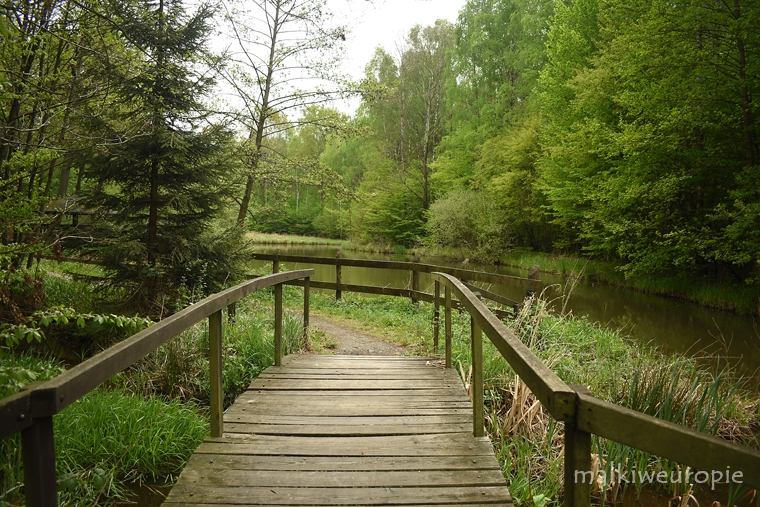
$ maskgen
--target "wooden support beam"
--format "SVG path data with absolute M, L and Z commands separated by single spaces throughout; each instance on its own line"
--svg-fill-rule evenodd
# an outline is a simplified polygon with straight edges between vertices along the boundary
M 53 426 L 53 420 L 52 416 L 34 418 L 34 424 L 22 431 L 22 454 L 24 466 L 24 488 L 26 499 L 26 505 L 30 507 L 57 507 L 57 483 Z
M 303 346 L 305 350 L 309 350 L 309 344 L 308 340 L 309 334 L 309 321 L 310 299 L 310 277 L 304 277 L 304 292 L 303 315 Z
M 578 428 L 576 420 L 572 422 L 565 422 L 564 498 L 564 507 L 590 507 L 590 498 L 592 486 L 594 479 L 591 464 L 591 434 Z M 589 391 L 585 386 L 571 385 L 575 391 L 590 395 Z
M 433 350 L 436 355 L 438 353 L 439 339 L 439 331 L 440 309 L 440 282 L 436 280 L 435 283 L 434 295 L 434 299 L 433 336 Z
M 274 325 L 275 329 L 274 336 L 274 360 L 275 366 L 281 366 L 282 362 L 283 349 L 282 344 L 282 321 L 283 317 L 282 296 L 282 284 L 278 284 L 274 286 L 275 308 Z
M 340 287 L 342 284 L 342 267 L 340 264 L 336 264 L 336 287 Z M 336 300 L 340 300 L 342 297 L 342 291 L 338 288 L 336 288 L 335 294 Z
M 223 401 L 224 397 L 223 390 L 223 335 L 221 309 L 209 316 L 209 352 L 210 374 L 210 411 L 211 437 L 221 437 L 223 433 Z
M 452 368 L 452 334 L 451 295 L 451 291 L 447 284 L 445 287 L 445 304 L 444 302 L 445 310 L 445 368 Z
M 484 410 L 483 389 L 484 389 L 483 378 L 482 332 L 475 319 L 471 317 L 471 342 L 472 364 L 472 372 L 471 387 L 473 410 L 473 436 L 478 437 L 484 436 Z

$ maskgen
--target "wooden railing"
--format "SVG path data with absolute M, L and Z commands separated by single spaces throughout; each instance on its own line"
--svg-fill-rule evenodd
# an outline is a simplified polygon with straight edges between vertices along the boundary
M 304 286 L 304 333 L 308 329 L 309 315 L 309 281 L 314 272 L 311 268 L 274 274 L 250 280 L 211 296 L 128 338 L 48 381 L 29 384 L 21 392 L 0 401 L 0 440 L 21 431 L 26 505 L 33 507 L 57 505 L 57 486 L 53 426 L 53 416 L 109 379 L 152 352 L 172 338 L 206 318 L 209 319 L 211 434 L 217 438 L 223 433 L 222 351 L 222 310 L 227 308 L 228 315 L 233 314 L 237 301 L 258 290 L 274 286 L 275 312 L 274 355 L 275 365 L 281 365 L 282 353 L 282 285 L 299 279 Z
M 457 277 L 471 289 L 482 297 L 508 307 L 519 309 L 521 303 L 484 289 L 478 288 L 467 282 L 477 282 L 517 288 L 532 292 L 540 292 L 544 286 L 540 280 L 465 269 L 455 268 L 415 262 L 386 261 L 344 258 L 340 257 L 319 257 L 277 254 L 254 254 L 252 259 L 272 262 L 274 273 L 278 273 L 282 262 L 316 265 L 329 265 L 335 267 L 335 282 L 318 281 L 312 280 L 311 287 L 318 289 L 335 290 L 336 300 L 341 298 L 343 291 L 350 292 L 407 297 L 414 301 L 434 302 L 434 295 L 420 290 L 420 273 L 442 272 Z M 390 270 L 411 271 L 411 288 L 400 288 L 381 286 L 347 284 L 343 283 L 343 266 Z M 508 316 L 508 312 L 498 309 L 491 310 L 502 318 Z M 293 282 L 292 285 L 299 285 L 303 282 Z
M 591 438 L 592 434 L 690 466 L 702 471 L 731 471 L 733 478 L 740 471 L 742 484 L 760 489 L 760 452 L 728 442 L 719 438 L 597 399 L 585 387 L 567 385 L 523 344 L 482 302 L 469 288 L 454 276 L 439 272 L 432 274 L 435 284 L 435 317 L 437 321 L 440 304 L 440 285 L 444 290 L 446 351 L 446 367 L 451 367 L 451 320 L 452 296 L 456 297 L 463 308 L 470 314 L 471 320 L 473 411 L 473 435 L 484 436 L 482 334 L 487 336 L 504 358 L 556 420 L 563 422 L 565 427 L 564 480 L 565 507 L 586 507 L 590 505 L 591 483 Z

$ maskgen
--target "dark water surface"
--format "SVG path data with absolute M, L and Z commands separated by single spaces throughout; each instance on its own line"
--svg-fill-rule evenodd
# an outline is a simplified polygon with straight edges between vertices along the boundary
M 621 331 L 636 340 L 653 343 L 666 352 L 677 352 L 693 355 L 705 355 L 727 357 L 734 363 L 738 363 L 745 372 L 753 375 L 760 370 L 760 318 L 707 308 L 691 303 L 645 294 L 637 291 L 600 284 L 580 283 L 572 292 L 566 311 L 571 310 L 573 314 Z M 351 267 L 342 267 L 342 283 L 396 287 L 411 287 L 411 272 L 401 271 Z M 273 253 L 278 249 L 281 254 L 334 257 L 340 248 L 331 246 L 285 245 L 262 245 L 257 249 L 262 253 Z M 335 282 L 335 268 L 331 266 L 284 263 L 288 270 L 312 266 L 315 270 L 315 280 Z M 484 265 L 470 262 L 469 269 L 526 277 L 526 270 L 502 266 Z M 343 252 L 343 257 L 364 259 L 410 261 L 410 256 L 379 254 L 364 252 Z M 524 291 L 516 288 L 484 287 L 518 301 L 525 297 Z M 561 276 L 542 273 L 541 280 L 546 284 L 564 286 L 567 281 Z M 428 275 L 420 273 L 420 287 L 431 293 L 432 281 Z M 426 263 L 458 267 L 459 264 L 432 258 L 421 260 Z M 555 287 L 547 289 L 546 294 L 549 298 L 557 298 L 562 292 Z M 266 262 L 253 261 L 252 267 L 261 268 Z M 561 308 L 561 301 L 556 301 L 554 307 Z

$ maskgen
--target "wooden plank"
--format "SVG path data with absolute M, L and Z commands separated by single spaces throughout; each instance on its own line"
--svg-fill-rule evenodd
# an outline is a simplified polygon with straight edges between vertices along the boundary
M 213 487 L 237 486 L 242 485 L 253 487 L 333 488 L 400 487 L 423 487 L 432 484 L 444 484 L 448 487 L 491 486 L 503 486 L 504 478 L 499 470 L 490 470 L 419 471 L 415 473 L 404 471 L 348 471 L 315 472 L 300 471 L 294 472 L 243 470 L 224 470 L 201 468 L 194 468 L 187 471 L 182 480 L 200 486 L 205 485 Z
M 370 406 L 375 405 L 385 407 L 426 407 L 441 408 L 454 406 L 459 407 L 470 407 L 470 402 L 466 398 L 460 397 L 453 399 L 447 392 L 437 396 L 417 397 L 408 397 L 400 396 L 396 393 L 386 396 L 361 396 L 362 391 L 354 391 L 349 395 L 344 396 L 324 394 L 318 397 L 306 396 L 279 391 L 271 393 L 271 398 L 265 390 L 262 395 L 246 393 L 245 401 L 237 405 L 241 409 L 254 409 L 264 405 L 290 403 L 297 405 L 302 409 L 309 407 L 321 407 L 327 405 L 333 405 L 337 407 L 342 405 Z M 272 411 L 278 411 L 277 407 L 271 407 Z
M 500 503 L 507 504 L 512 501 L 504 486 L 449 487 L 374 488 L 298 488 L 276 487 L 246 487 L 242 486 L 209 488 L 201 485 L 186 485 L 181 488 L 174 487 L 164 504 L 176 502 L 191 502 L 196 505 L 203 502 L 254 505 L 415 505 L 422 503 L 450 503 L 465 502 Z
M 258 379 L 251 384 L 249 389 L 254 390 L 276 389 L 301 390 L 323 390 L 327 389 L 338 390 L 412 390 L 421 388 L 430 389 L 441 389 L 457 387 L 462 384 L 444 380 L 424 380 L 420 379 L 400 380 L 370 379 L 366 380 L 358 380 L 304 379 L 269 379 Z
M 264 406 L 285 404 L 289 402 L 304 411 L 313 408 L 333 407 L 337 410 L 344 406 L 350 410 L 351 406 L 371 408 L 373 406 L 380 408 L 386 407 L 409 408 L 470 408 L 470 402 L 465 399 L 453 400 L 446 396 L 435 399 L 430 399 L 426 397 L 410 398 L 399 396 L 389 396 L 385 397 L 375 396 L 357 396 L 344 397 L 340 396 L 300 397 L 284 395 L 275 397 L 251 397 L 239 410 L 258 410 Z M 286 407 L 272 406 L 268 410 L 276 413 L 286 410 L 290 412 Z
M 225 434 L 235 434 L 284 435 L 305 436 L 382 436 L 426 434 L 466 433 L 470 430 L 464 424 L 416 424 L 412 423 L 402 424 L 376 424 L 339 426 L 322 424 L 314 425 L 265 424 L 229 420 L 225 425 Z
M 496 502 L 498 503 L 468 503 L 446 504 L 437 504 L 415 503 L 415 507 L 496 507 L 500 506 L 509 507 L 513 507 L 512 503 L 507 503 L 507 504 Z M 170 501 L 165 503 L 174 507 L 196 507 L 199 505 L 212 505 L 215 507 L 237 507 L 247 504 L 213 503 L 200 504 L 196 501 L 190 502 L 178 502 Z M 287 505 L 298 507 L 308 507 L 313 504 L 303 504 L 300 506 L 291 503 Z M 267 507 L 272 504 L 260 504 L 256 507 Z
M 325 396 L 373 396 L 414 398 L 425 397 L 431 398 L 444 397 L 449 398 L 463 396 L 466 398 L 466 392 L 463 385 L 459 386 L 430 389 L 384 390 L 304 390 L 272 389 L 262 390 L 254 389 L 250 389 L 243 394 L 238 398 L 247 401 L 252 399 L 259 394 L 265 394 L 275 396 L 302 397 Z
M 440 506 L 512 505 L 489 439 L 471 436 L 472 407 L 456 372 L 429 367 L 426 359 L 289 356 L 282 361 L 288 366 L 268 369 L 225 413 L 225 435 L 221 438 L 207 438 L 195 452 L 164 504 L 169 505 L 312 505 L 391 505 Z M 368 371 L 373 369 L 378 378 L 374 380 Z M 384 373 L 383 367 L 391 368 L 392 374 Z
M 217 454 L 277 455 L 294 454 L 305 456 L 490 456 L 494 453 L 489 439 L 485 438 L 476 439 L 466 434 L 447 435 L 383 436 L 359 437 L 317 437 L 251 435 L 243 437 L 227 435 L 221 438 L 207 437 L 195 452 Z
M 250 280 L 208 297 L 201 301 L 122 341 L 39 386 L 31 394 L 31 412 L 33 417 L 42 417 L 56 414 L 116 374 L 153 351 L 173 337 L 218 311 L 256 291 L 286 281 L 313 275 L 313 269 L 308 269 L 277 274 Z
M 501 470 L 494 456 L 457 456 L 411 457 L 384 456 L 376 457 L 365 456 L 361 457 L 288 456 L 260 456 L 198 453 L 191 456 L 185 470 L 200 468 L 219 470 L 258 470 L 291 471 L 411 471 L 415 472 L 427 470 Z
M 359 416 L 347 417 L 302 415 L 290 416 L 284 420 L 282 416 L 261 414 L 257 412 L 244 412 L 238 411 L 233 413 L 238 417 L 237 422 L 257 424 L 319 425 L 338 426 L 354 426 L 391 424 L 396 425 L 414 424 L 437 425 L 453 424 L 462 425 L 466 430 L 471 420 L 468 414 L 456 415 L 399 416 Z
M 407 369 L 373 369 L 327 369 L 323 370 L 307 369 L 292 369 L 292 371 L 282 371 L 261 373 L 257 378 L 260 379 L 328 379 L 335 380 L 346 379 L 351 380 L 374 379 L 391 380 L 395 379 L 400 380 L 404 379 L 409 380 L 439 380 L 443 379 L 445 374 L 442 370 L 426 369 L 417 368 L 410 371 Z

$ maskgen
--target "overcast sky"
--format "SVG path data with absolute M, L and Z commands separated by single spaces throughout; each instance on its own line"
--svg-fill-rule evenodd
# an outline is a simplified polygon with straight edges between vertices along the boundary
M 455 22 L 459 12 L 467 0 L 329 0 L 330 7 L 339 17 L 344 17 L 351 31 L 347 39 L 344 66 L 352 78 L 359 79 L 363 76 L 364 68 L 371 58 L 377 46 L 384 46 L 390 53 L 394 50 L 396 42 L 401 40 L 416 23 L 425 26 L 434 24 L 436 19 L 440 18 Z M 358 99 L 348 104 L 335 104 L 342 110 L 352 113 L 358 105 Z

